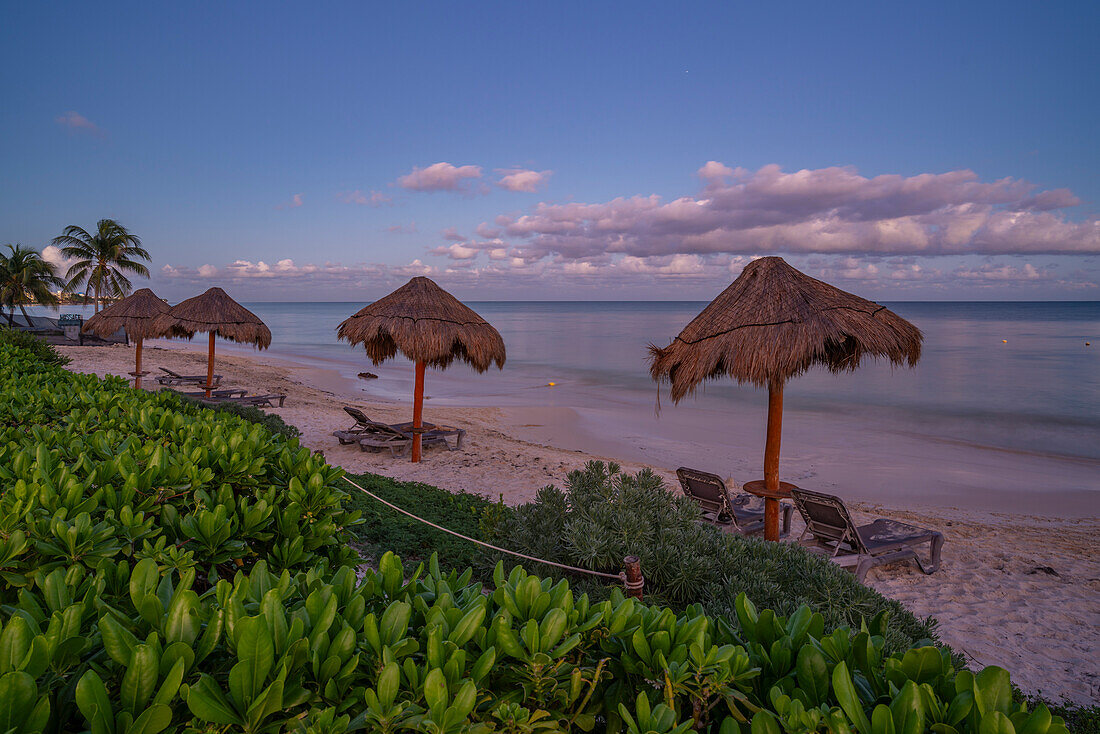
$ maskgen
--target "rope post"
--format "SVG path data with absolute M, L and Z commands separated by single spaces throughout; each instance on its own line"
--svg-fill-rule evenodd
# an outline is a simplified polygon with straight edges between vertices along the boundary
M 639 556 L 628 556 L 623 559 L 624 575 L 625 575 L 624 586 L 628 597 L 632 597 L 639 600 L 643 598 L 644 578 L 642 575 Z

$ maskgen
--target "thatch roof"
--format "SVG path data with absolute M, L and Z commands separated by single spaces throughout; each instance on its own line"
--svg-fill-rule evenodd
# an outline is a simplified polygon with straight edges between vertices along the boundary
M 913 366 L 920 358 L 922 334 L 916 327 L 882 306 L 805 275 L 778 257 L 765 257 L 749 263 L 738 278 L 685 327 L 669 346 L 662 349 L 651 345 L 651 376 L 657 381 L 668 379 L 674 402 L 693 392 L 702 381 L 725 376 L 762 386 L 774 381 L 781 383 L 806 371 L 811 365 L 822 364 L 835 373 L 856 369 L 865 356 L 886 358 L 895 364 Z
M 271 333 L 267 326 L 254 314 L 229 297 L 221 288 L 212 287 L 203 294 L 183 301 L 155 320 L 154 326 L 172 336 L 191 338 L 198 332 L 213 332 L 218 336 L 233 341 L 252 344 L 261 349 L 268 347 L 271 341 Z
M 154 323 L 156 318 L 168 312 L 170 307 L 149 288 L 141 288 L 124 299 L 109 306 L 91 317 L 82 327 L 82 331 L 106 338 L 124 329 L 130 339 L 137 340 L 167 336 L 166 332 L 156 330 Z
M 495 361 L 499 368 L 503 367 L 506 355 L 503 339 L 494 327 L 431 280 L 424 277 L 415 277 L 405 285 L 346 319 L 337 328 L 338 338 L 354 344 L 362 344 L 375 365 L 400 352 L 414 362 L 424 362 L 430 366 L 445 368 L 456 358 L 463 359 L 481 373 Z

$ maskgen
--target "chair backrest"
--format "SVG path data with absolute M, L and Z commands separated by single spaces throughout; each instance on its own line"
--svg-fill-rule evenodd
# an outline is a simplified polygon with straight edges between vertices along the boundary
M 794 503 L 806 524 L 808 530 L 815 538 L 836 543 L 848 541 L 860 554 L 868 552 L 843 501 L 836 496 L 799 488 L 791 491 Z
M 677 477 L 686 496 L 694 499 L 704 510 L 733 518 L 734 514 L 727 489 L 722 479 L 717 475 L 688 468 L 682 467 L 676 471 Z
M 160 369 L 171 377 L 177 378 L 182 376 L 175 372 L 164 367 L 160 367 Z
M 367 425 L 371 425 L 374 423 L 360 410 L 350 406 L 344 406 L 345 412 L 351 416 L 358 424 Z

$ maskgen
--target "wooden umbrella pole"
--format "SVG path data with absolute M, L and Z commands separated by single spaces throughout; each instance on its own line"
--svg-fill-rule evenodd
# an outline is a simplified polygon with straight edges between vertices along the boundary
M 135 359 L 136 359 L 135 372 L 135 388 L 141 388 L 142 364 L 142 353 L 143 339 L 139 338 L 136 342 Z
M 777 380 L 769 381 L 768 418 L 764 462 L 765 487 L 769 493 L 778 493 L 780 488 L 779 475 L 779 464 L 783 403 L 783 383 Z M 780 508 L 778 499 L 765 498 L 765 539 L 775 541 L 779 540 L 779 520 Z
M 413 425 L 412 463 L 419 462 L 421 458 L 422 436 L 421 437 L 424 387 L 425 363 L 421 361 L 416 363 L 415 374 Z
M 209 331 L 208 362 L 207 378 L 205 388 L 206 398 L 211 397 L 211 391 L 213 386 L 214 372 L 215 346 L 215 331 Z

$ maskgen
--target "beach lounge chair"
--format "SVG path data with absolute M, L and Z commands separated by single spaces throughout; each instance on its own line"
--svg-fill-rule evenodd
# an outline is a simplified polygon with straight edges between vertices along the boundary
M 160 367 L 159 369 L 167 374 L 156 377 L 156 381 L 161 385 L 170 386 L 186 384 L 206 385 L 207 375 L 182 375 L 166 368 Z M 222 379 L 222 375 L 213 375 L 213 385 L 218 386 Z
M 212 394 L 211 398 L 206 398 L 203 392 L 198 398 L 201 402 L 210 403 L 223 403 L 230 402 L 255 407 L 275 407 L 277 401 L 277 407 L 283 407 L 286 398 L 286 394 L 272 394 L 252 395 L 246 394 L 246 391 L 228 391 L 231 392 L 240 392 L 245 394 L 226 396 L 219 396 Z
M 685 494 L 697 502 L 703 510 L 703 516 L 706 521 L 725 527 L 731 528 L 743 534 L 761 533 L 764 528 L 764 508 L 763 499 L 746 493 L 730 493 L 723 480 L 717 475 L 688 468 L 682 467 L 675 472 Z M 790 505 L 782 504 L 782 535 L 789 535 L 792 510 Z
M 335 431 L 333 435 L 343 444 L 358 443 L 362 451 L 383 449 L 388 448 L 394 456 L 405 455 L 411 447 L 413 436 L 413 422 L 386 424 L 373 421 L 359 409 L 345 405 L 344 410 L 354 419 L 355 424 L 347 429 Z M 422 422 L 421 434 L 422 444 L 424 448 L 434 445 L 441 445 L 451 450 L 461 449 L 466 430 L 459 428 L 435 425 L 429 422 Z M 453 435 L 456 439 L 455 447 L 451 447 L 446 439 Z
M 221 398 L 242 397 L 248 394 L 246 389 L 216 389 L 211 391 L 211 398 Z M 185 397 L 196 399 L 206 398 L 206 391 L 175 391 L 179 394 Z
M 870 569 L 876 566 L 913 559 L 924 574 L 931 574 L 938 570 L 944 537 L 942 533 L 901 522 L 883 518 L 862 526 L 855 525 L 843 501 L 835 496 L 803 489 L 794 489 L 791 498 L 807 524 L 798 542 L 829 554 L 831 559 L 854 572 L 858 580 L 862 581 Z M 925 543 L 929 544 L 928 560 L 923 561 L 914 548 Z

